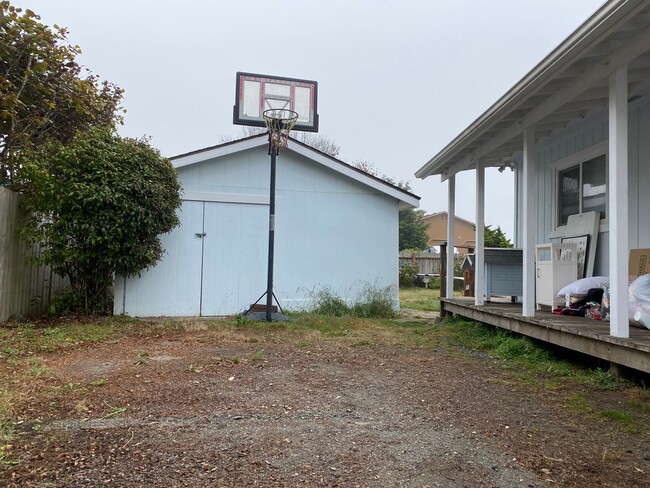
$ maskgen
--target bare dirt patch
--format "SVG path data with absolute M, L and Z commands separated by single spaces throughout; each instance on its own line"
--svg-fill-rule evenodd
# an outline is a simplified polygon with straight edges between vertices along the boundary
M 41 386 L 49 392 L 20 407 L 12 454 L 19 464 L 0 467 L 0 485 L 49 487 L 106 486 L 132 487 L 309 486 L 516 487 L 566 486 L 577 487 L 646 487 L 650 465 L 647 431 L 625 433 L 617 423 L 570 412 L 561 399 L 568 395 L 520 382 L 489 357 L 471 356 L 434 340 L 422 345 L 346 340 L 333 337 L 287 341 L 267 331 L 236 338 L 198 327 L 185 332 L 135 337 L 43 355 L 43 364 L 50 373 Z M 602 402 L 612 402 L 616 393 L 602 394 Z

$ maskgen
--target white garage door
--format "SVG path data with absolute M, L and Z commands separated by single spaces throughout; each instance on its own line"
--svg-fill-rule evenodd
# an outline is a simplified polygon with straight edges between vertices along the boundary
M 161 238 L 166 251 L 162 260 L 153 268 L 144 272 L 141 277 L 117 281 L 115 311 L 135 316 L 209 316 L 235 314 L 243 311 L 266 290 L 266 269 L 268 238 L 268 207 L 264 205 L 184 201 L 179 214 L 181 225 Z

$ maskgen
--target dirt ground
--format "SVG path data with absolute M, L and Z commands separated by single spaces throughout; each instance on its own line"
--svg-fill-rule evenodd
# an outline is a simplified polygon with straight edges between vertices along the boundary
M 433 487 L 649 487 L 650 459 L 647 432 L 625 433 L 619 424 L 571 412 L 551 389 L 518 381 L 491 358 L 436 344 L 426 347 L 375 342 L 350 343 L 336 338 L 285 342 L 265 333 L 242 340 L 226 340 L 198 327 L 194 330 L 144 337 L 123 337 L 116 341 L 44 355 L 44 365 L 51 373 L 42 386 L 64 385 L 17 413 L 26 420 L 16 426 L 13 451 L 19 464 L 0 467 L 0 485 L 47 487 L 229 487 L 252 486 Z M 617 402 L 616 392 L 590 401 Z

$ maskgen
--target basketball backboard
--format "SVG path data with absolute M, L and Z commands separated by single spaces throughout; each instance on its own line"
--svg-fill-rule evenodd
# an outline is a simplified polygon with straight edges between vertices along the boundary
M 284 77 L 237 72 L 236 93 L 233 120 L 233 124 L 265 127 L 263 112 L 270 109 L 289 109 L 298 113 L 298 120 L 293 130 L 313 132 L 318 132 L 317 95 L 317 82 Z

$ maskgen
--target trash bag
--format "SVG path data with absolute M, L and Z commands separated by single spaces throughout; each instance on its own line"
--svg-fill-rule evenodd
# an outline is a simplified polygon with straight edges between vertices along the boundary
M 629 319 L 634 323 L 650 329 L 650 274 L 646 274 L 638 277 L 629 287 Z

